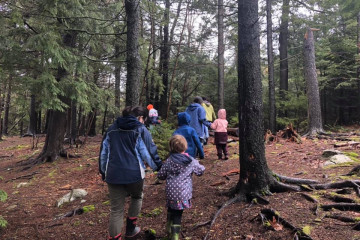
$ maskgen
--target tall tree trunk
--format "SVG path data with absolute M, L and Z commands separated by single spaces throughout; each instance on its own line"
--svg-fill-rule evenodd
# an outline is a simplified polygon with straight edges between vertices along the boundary
M 169 90 L 168 104 L 166 114 L 166 120 L 169 116 L 169 114 L 172 101 L 172 93 L 173 83 L 174 81 L 177 68 L 177 66 L 181 52 L 181 47 L 184 36 L 184 31 L 186 27 L 189 13 L 189 6 L 190 2 L 187 3 L 187 4 L 185 16 L 184 21 L 180 35 L 179 43 L 177 45 L 177 52 L 175 58 L 174 68 L 173 69 L 170 83 Z M 179 3 L 178 9 L 180 9 L 181 5 L 181 0 Z
M 37 124 L 37 120 L 36 103 L 36 99 L 35 94 L 32 94 L 30 97 L 30 120 L 28 128 L 26 133 L 25 136 L 32 136 L 36 135 Z
M 52 162 L 56 160 L 60 155 L 64 155 L 65 153 L 63 146 L 64 137 L 66 129 L 66 120 L 67 110 L 63 111 L 55 110 L 49 110 L 48 119 L 47 132 L 44 146 L 40 155 L 36 158 L 37 162 Z M 69 47 L 74 48 L 76 41 L 76 34 L 72 34 L 68 33 L 63 36 L 63 43 L 65 47 Z M 56 80 L 59 82 L 68 76 L 68 72 L 63 68 L 59 66 L 57 75 Z M 64 96 L 59 96 L 60 100 L 70 107 L 71 101 L 68 97 Z
M 152 55 L 152 68 L 150 80 L 150 85 L 148 91 L 149 91 L 148 96 L 148 103 L 153 103 L 156 108 L 158 107 L 158 104 L 155 103 L 155 95 L 159 95 L 155 93 L 155 74 L 156 58 L 157 48 L 155 40 L 155 33 L 156 29 L 155 27 L 154 12 L 156 4 L 156 0 L 151 0 L 153 5 L 152 10 L 151 17 L 150 15 L 151 21 L 151 40 L 153 52 Z
M 304 73 L 307 86 L 308 106 L 308 121 L 309 123 L 307 135 L 315 135 L 319 133 L 323 132 L 322 124 L 321 111 L 320 99 L 318 83 L 315 62 L 315 55 L 314 38 L 312 30 L 309 27 L 305 35 L 304 44 Z
M 2 91 L 3 89 L 1 85 L 0 86 L 0 141 L 2 141 L 2 120 L 3 104 L 3 97 L 1 97 L 2 95 Z
M 36 132 L 38 133 L 42 133 L 42 114 L 40 109 L 37 113 L 37 125 L 36 129 L 37 127 Z
M 97 112 L 95 108 L 94 109 L 93 107 L 92 112 L 89 113 L 88 118 L 88 125 L 87 123 L 88 129 L 87 127 L 88 134 L 86 135 L 91 136 L 95 136 L 96 134 L 96 124 L 97 116 Z
M 70 137 L 70 144 L 75 144 L 75 142 L 77 135 L 77 105 L 75 100 L 72 100 L 71 105 L 71 120 Z
M 358 95 L 357 93 L 358 99 L 358 105 L 357 103 L 358 109 L 358 120 L 360 117 L 360 83 L 360 60 L 358 60 L 357 67 L 357 79 Z M 360 11 L 357 16 L 357 52 L 359 58 L 360 56 Z
M 225 49 L 224 40 L 224 20 L 223 22 L 225 12 L 224 9 L 224 4 L 223 0 L 218 0 L 218 103 L 219 109 L 223 109 L 224 107 L 224 53 Z
M 8 131 L 9 115 L 10 108 L 11 94 L 12 81 L 12 77 L 10 75 L 8 82 L 7 90 L 6 94 L 6 98 L 4 106 L 4 110 L 3 127 L 3 135 L 8 135 Z
M 170 11 L 170 0 L 166 0 L 165 3 L 164 19 L 163 36 L 163 40 L 161 50 L 160 61 L 162 65 L 161 67 L 161 71 L 163 87 L 163 92 L 160 98 L 160 115 L 164 118 L 166 118 L 167 105 L 168 95 L 168 82 L 169 66 L 170 54 L 169 33 L 169 23 L 170 19 L 169 15 Z
M 269 93 L 269 128 L 274 134 L 276 131 L 276 114 L 275 93 L 274 68 L 273 44 L 272 31 L 272 0 L 266 0 L 267 23 L 267 44 L 268 66 L 268 71 Z
M 139 100 L 140 94 L 139 89 L 141 73 L 141 60 L 139 50 L 140 21 L 140 14 L 139 16 L 140 8 L 140 0 L 125 0 L 125 7 L 127 18 L 127 66 L 126 96 L 126 106 L 134 106 L 139 104 Z
M 280 28 L 279 41 L 280 63 L 280 95 L 283 101 L 284 99 L 285 101 L 285 94 L 288 90 L 288 40 L 289 30 L 288 32 L 289 18 L 290 7 L 289 4 L 290 0 L 283 0 L 282 12 Z M 285 115 L 285 113 L 282 114 Z
M 258 15 L 258 1 L 247 0 L 245 1 L 238 1 L 238 72 L 239 118 L 239 130 L 240 142 L 239 146 L 240 160 L 240 177 L 237 186 L 238 191 L 243 198 L 248 198 L 252 196 L 269 190 L 269 186 L 272 180 L 265 156 L 265 148 L 263 138 L 263 120 L 262 90 L 261 79 L 260 56 L 260 39 Z
M 119 60 L 120 52 L 120 45 L 117 43 L 115 43 L 115 60 L 116 58 L 115 65 L 114 73 L 115 77 L 115 88 L 114 93 L 115 103 L 115 107 L 117 112 L 120 113 L 120 84 L 121 68 L 121 64 Z

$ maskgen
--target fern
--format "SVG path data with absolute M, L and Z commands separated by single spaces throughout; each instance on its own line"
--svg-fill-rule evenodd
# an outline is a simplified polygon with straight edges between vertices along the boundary
M 1 202 L 5 202 L 6 201 L 8 196 L 6 192 L 0 189 L 0 200 Z

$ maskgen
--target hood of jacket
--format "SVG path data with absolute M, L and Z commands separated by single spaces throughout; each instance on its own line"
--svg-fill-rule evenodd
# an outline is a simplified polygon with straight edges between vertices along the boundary
M 192 158 L 189 155 L 185 154 L 177 153 L 173 153 L 170 155 L 171 163 L 171 171 L 175 174 L 179 174 L 183 171 L 181 170 L 185 168 L 192 162 Z
M 207 105 L 205 106 L 208 106 L 208 108 L 211 104 L 209 101 L 205 100 L 202 102 Z
M 224 109 L 220 109 L 218 112 L 218 118 L 221 119 L 225 119 L 226 121 L 226 110 Z
M 120 128 L 126 130 L 132 130 L 137 128 L 143 125 L 142 124 L 142 123 L 138 121 L 139 120 L 135 117 L 130 115 L 128 116 L 126 116 L 117 118 L 116 123 L 117 128 Z
M 190 123 L 191 118 L 189 114 L 185 112 L 182 112 L 178 113 L 178 125 L 181 126 L 185 125 L 189 125 Z
M 196 111 L 199 107 L 203 107 L 199 104 L 197 103 L 193 103 L 191 104 L 186 108 L 190 111 Z

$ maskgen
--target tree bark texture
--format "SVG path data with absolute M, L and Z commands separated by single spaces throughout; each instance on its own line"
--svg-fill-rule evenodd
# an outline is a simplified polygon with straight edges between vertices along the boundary
M 66 124 L 67 108 L 63 111 L 55 110 L 49 110 L 47 117 L 47 123 L 45 143 L 41 153 L 36 159 L 40 162 L 51 162 L 56 160 L 60 155 L 64 153 L 63 145 L 64 137 L 66 130 Z M 68 33 L 63 36 L 63 42 L 64 46 L 69 47 L 74 47 L 76 42 L 76 34 L 72 34 Z M 62 81 L 63 79 L 67 77 L 68 73 L 65 69 L 59 66 L 56 78 L 58 82 Z M 60 100 L 67 105 L 70 106 L 71 102 L 70 98 L 63 96 L 59 96 Z
M 161 67 L 161 71 L 163 88 L 163 92 L 160 98 L 160 115 L 164 118 L 166 118 L 167 104 L 168 97 L 169 67 L 170 54 L 169 33 L 169 24 L 170 18 L 169 14 L 170 10 L 170 0 L 166 0 L 165 3 L 164 21 L 163 34 L 163 40 L 161 50 L 160 61 L 162 65 Z
M 37 121 L 36 103 L 36 99 L 35 94 L 32 94 L 30 97 L 30 118 L 29 125 L 27 130 L 26 135 L 31 136 L 32 136 L 36 135 Z
M 274 134 L 276 131 L 276 116 L 275 91 L 274 70 L 274 60 L 272 34 L 272 0 L 266 0 L 267 23 L 267 45 L 268 67 L 268 71 L 269 93 L 269 128 Z
M 357 52 L 359 58 L 360 56 L 360 11 L 357 16 Z M 358 60 L 357 63 L 357 79 L 358 93 L 360 93 L 360 60 Z M 358 94 L 358 120 L 360 117 L 360 94 Z
M 263 138 L 264 129 L 262 120 L 263 118 L 262 92 L 260 61 L 260 40 L 258 12 L 258 1 L 248 0 L 243 1 L 238 1 L 238 32 L 239 36 L 238 49 L 238 84 L 239 106 L 239 138 L 240 142 L 239 146 L 240 158 L 240 177 L 237 188 L 240 193 L 247 196 L 269 190 L 269 186 L 272 178 L 265 157 L 265 148 Z
M 283 0 L 282 12 L 280 28 L 279 41 L 280 63 L 280 95 L 284 100 L 285 96 L 284 92 L 289 90 L 288 89 L 288 37 L 289 33 L 288 29 L 289 21 L 289 16 L 290 8 L 289 4 L 290 0 Z
M 12 81 L 12 77 L 10 76 L 8 80 L 8 83 L 6 95 L 6 100 L 4 106 L 4 110 L 3 127 L 2 131 L 3 130 L 2 134 L 4 135 L 8 135 L 8 131 L 9 115 L 10 107 L 11 95 Z
M 224 20 L 223 22 L 225 12 L 224 9 L 224 4 L 223 0 L 218 0 L 218 101 L 219 109 L 223 109 L 224 107 L 224 53 L 225 49 L 224 40 Z
M 74 144 L 77 136 L 77 105 L 75 100 L 72 100 L 71 105 L 71 120 L 70 137 L 71 141 L 69 142 L 72 144 Z
M 304 44 L 304 71 L 305 79 L 307 87 L 308 107 L 308 120 L 309 124 L 308 129 L 308 135 L 314 135 L 318 133 L 323 132 L 322 125 L 321 110 L 319 90 L 316 70 L 315 61 L 315 55 L 314 38 L 312 30 L 309 27 L 305 35 Z
M 139 104 L 139 99 L 140 95 L 139 91 L 141 72 L 141 59 L 139 51 L 140 20 L 140 14 L 139 16 L 140 8 L 140 0 L 125 0 L 125 6 L 127 18 L 127 70 L 126 93 L 126 106 L 134 106 Z
M 116 111 L 119 113 L 120 113 L 120 83 L 121 69 L 121 65 L 120 61 L 116 61 L 115 64 L 114 74 L 115 78 L 115 87 L 114 94 Z M 116 43 L 115 46 L 115 59 L 118 60 L 119 60 L 120 50 L 120 44 Z

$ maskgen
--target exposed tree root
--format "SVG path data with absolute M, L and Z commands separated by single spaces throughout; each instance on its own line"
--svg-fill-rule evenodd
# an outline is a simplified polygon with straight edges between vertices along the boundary
M 343 211 L 349 211 L 347 210 L 354 211 L 360 211 L 360 204 L 354 203 L 333 203 L 335 204 L 321 205 L 322 210 L 323 208 L 326 212 L 326 210 L 331 210 L 333 208 Z
M 357 220 L 353 218 L 348 217 L 340 215 L 341 214 L 326 214 L 325 216 L 326 218 L 330 218 L 339 220 L 343 222 L 349 222 L 353 223 L 357 222 Z
M 38 174 L 40 172 L 36 172 L 37 171 L 33 172 L 34 173 L 24 175 L 17 177 L 11 179 L 6 181 L 6 183 L 10 181 L 16 180 L 19 179 L 32 179 L 34 175 Z
M 319 183 L 318 181 L 310 179 L 306 179 L 294 178 L 289 177 L 280 175 L 281 174 L 274 173 L 274 176 L 280 180 L 282 182 L 290 184 L 298 184 L 296 185 L 305 184 L 315 184 Z
M 295 232 L 295 236 L 294 237 L 295 239 L 306 240 L 311 240 L 312 238 L 308 235 L 303 232 L 302 229 L 296 227 L 289 222 L 283 218 L 279 216 L 279 215 L 275 210 L 271 209 L 263 209 L 262 208 L 261 213 L 265 215 L 267 219 L 273 219 L 275 216 L 276 221 L 286 227 Z
M 318 203 L 318 201 L 314 198 L 308 195 L 309 194 L 302 193 L 301 194 L 305 199 L 314 203 Z
M 331 194 L 326 194 L 322 195 L 326 198 L 327 198 L 335 202 L 342 203 L 353 203 L 357 202 L 353 199 L 340 196 Z
M 351 194 L 352 193 L 352 189 L 350 188 L 346 188 L 336 191 L 337 194 Z
M 349 173 L 348 173 L 343 176 L 350 176 L 355 175 L 360 176 L 360 165 L 355 166 Z
M 359 180 L 355 180 L 353 181 L 345 181 L 332 183 L 318 184 L 311 184 L 310 186 L 315 189 L 318 190 L 335 189 L 340 189 L 349 187 L 354 188 L 359 188 L 360 181 Z
M 293 191 L 297 192 L 301 191 L 301 187 L 296 185 L 292 185 L 283 183 L 279 181 L 274 181 L 274 183 L 270 186 L 270 190 L 273 192 L 284 192 Z
M 227 207 L 236 202 L 241 201 L 241 197 L 237 196 L 235 196 L 235 197 L 231 199 L 224 203 L 221 207 L 215 214 L 212 220 L 211 221 L 209 230 L 205 236 L 203 240 L 209 239 L 208 238 L 208 236 L 210 232 L 211 227 L 212 227 L 215 222 L 216 219 L 223 210 Z M 248 206 L 250 207 L 253 205 L 251 204 Z

